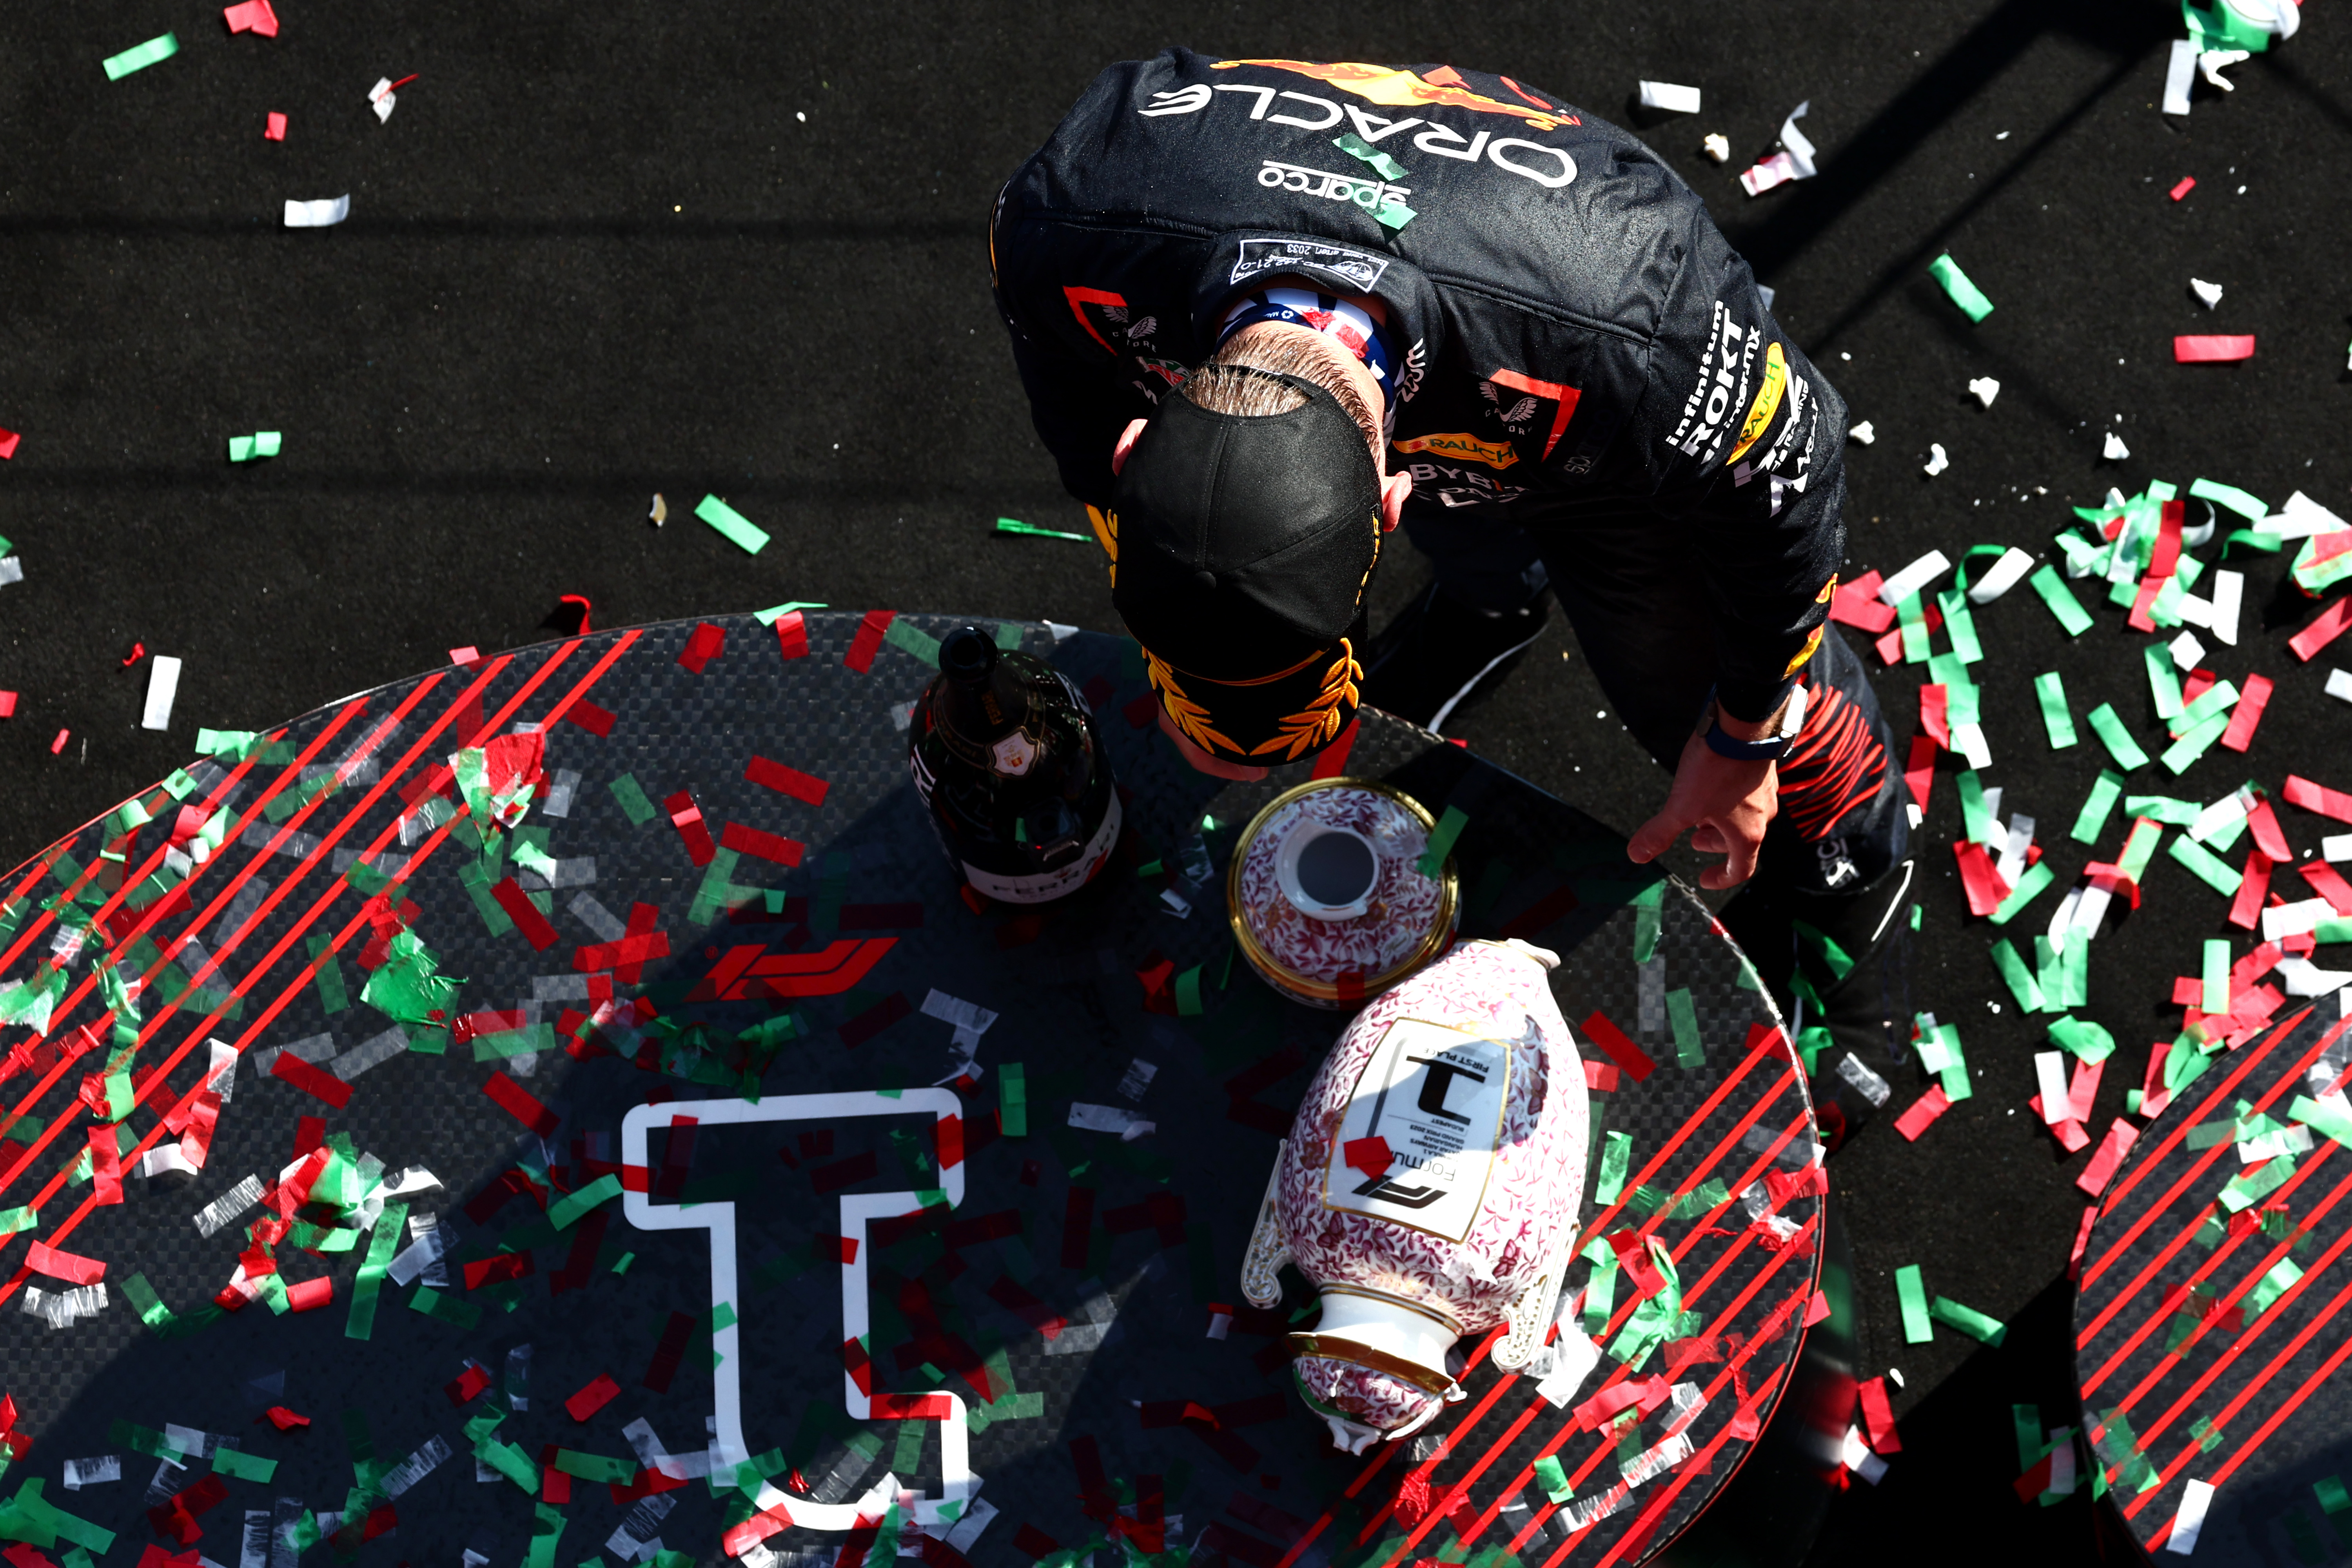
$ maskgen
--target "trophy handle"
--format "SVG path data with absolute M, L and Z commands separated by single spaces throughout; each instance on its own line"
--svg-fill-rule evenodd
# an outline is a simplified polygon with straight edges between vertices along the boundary
M 1288 1141 L 1279 1142 L 1276 1154 L 1242 1266 L 1241 1283 L 1244 1299 L 1255 1307 L 1270 1308 L 1278 1305 L 1283 1292 L 1277 1271 L 1294 1259 L 1276 1211 L 1276 1188 Z

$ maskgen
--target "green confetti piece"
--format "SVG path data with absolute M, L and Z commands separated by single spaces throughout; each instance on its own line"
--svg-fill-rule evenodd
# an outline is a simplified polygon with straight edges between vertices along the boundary
M 2030 576 L 2029 582 L 2069 636 L 2078 636 L 2092 626 L 2093 619 L 2053 566 L 2045 563 Z
M 1967 276 L 1949 255 L 1946 254 L 1937 258 L 1929 267 L 1930 274 L 1957 306 L 1974 322 L 1979 322 L 1993 311 L 1995 306 Z
M 486 1436 L 476 1444 L 473 1450 L 475 1457 L 510 1480 L 528 1494 L 536 1495 L 541 1489 L 541 1475 L 539 1466 L 520 1448 L 491 1436 Z
M 1352 132 L 1333 140 L 1333 145 L 1370 166 L 1386 179 L 1396 180 L 1406 177 L 1408 172 L 1402 164 Z
M 2288 1154 L 2271 1159 L 2257 1169 L 2243 1172 L 2224 1185 L 2217 1200 L 2226 1211 L 2234 1214 L 2249 1208 L 2292 1179 L 2295 1166 L 2294 1156 Z
M 2186 770 L 2226 733 L 2230 723 L 2230 714 L 2215 714 L 2184 734 L 2171 746 L 2165 751 L 2159 760 L 2166 769 L 2176 775 Z
M 1636 914 L 1633 945 L 1633 961 L 1637 964 L 1652 962 L 1659 936 L 1664 883 L 1655 882 L 1645 888 L 1630 901 Z M 1506 868 L 1507 863 L 1497 860 L 1496 868 Z
M 1929 1304 L 1928 1312 L 1935 1320 L 1988 1344 L 1997 1347 L 2005 1340 L 2006 1326 L 1998 1320 L 1937 1295 Z
M 278 431 L 257 431 L 253 437 L 253 454 L 257 458 L 276 457 L 282 452 L 282 433 Z
M 999 1066 L 1000 1111 L 1004 1137 L 1024 1137 L 1027 1134 L 1024 1066 L 1018 1062 L 1007 1062 Z
M 2330 1475 L 2313 1484 L 2312 1491 L 2326 1514 L 2331 1515 L 2340 1512 L 2352 1506 L 2352 1493 L 2347 1491 L 2342 1480 L 2336 1475 Z
M 2258 1316 L 2268 1310 L 2283 1293 L 2303 1277 L 2303 1269 L 2290 1258 L 2283 1258 L 2265 1273 L 2244 1300 L 2248 1316 Z
M 573 1193 L 566 1194 L 550 1205 L 546 1215 L 547 1223 L 557 1232 L 567 1230 L 595 1208 L 621 1195 L 622 1186 L 618 1174 L 609 1172 Z
M 278 1461 L 257 1456 L 248 1455 L 229 1447 L 218 1447 L 215 1451 L 213 1468 L 214 1471 L 238 1479 L 267 1484 L 272 1479 L 278 1466 Z
M 606 788 L 634 826 L 642 826 L 654 819 L 657 813 L 643 789 L 632 773 L 624 773 L 610 782 Z
M 2028 1012 L 2042 1011 L 2044 1001 L 2040 986 L 2011 942 L 2005 938 L 1993 942 L 1990 951 L 1993 963 L 2009 987 L 2019 1006 Z
M 1593 1265 L 1585 1294 L 1584 1325 L 1588 1333 L 1597 1334 L 1604 1329 L 1613 1312 L 1615 1284 L 1620 1266 L 1616 1254 L 1605 1238 L 1598 1238 L 1586 1247 L 1580 1255 Z
M 479 1324 L 482 1310 L 479 1306 L 447 1296 L 429 1286 L 420 1284 L 407 1303 L 413 1310 L 465 1330 L 469 1330 Z M 614 1267 L 614 1272 L 622 1272 L 635 1255 L 627 1254 Z
M 2242 879 L 2242 874 L 2187 836 L 2176 836 L 2168 845 L 2168 853 L 2222 896 L 2234 898 Z
M 1177 975 L 1172 989 L 1179 1016 L 1200 1016 L 1203 1011 L 1201 996 L 1202 972 L 1204 965 L 1197 964 Z
M 2169 826 L 2189 826 L 2198 819 L 2202 808 L 2196 803 L 2162 795 L 2128 795 L 2124 802 L 2126 816 L 2135 818 L 2145 818 Z
M 1450 805 L 1445 808 L 1427 842 L 1425 851 L 1416 864 L 1421 874 L 1433 880 L 1441 877 L 1445 861 L 1467 822 L 1467 816 L 1459 807 Z
M 117 1418 L 110 1426 L 109 1441 L 136 1452 L 180 1466 L 184 1465 L 188 1456 L 171 1445 L 162 1433 Z
M 2117 869 L 2136 883 L 2144 882 L 2147 866 L 2151 862 L 2158 842 L 2163 837 L 2162 826 L 2151 820 L 2136 819 L 2117 857 Z
M 2240 692 L 2233 683 L 2223 679 L 2186 705 L 2177 715 L 2178 722 L 2171 727 L 2176 732 L 2186 731 L 2222 716 L 2239 700 Z
M 593 1482 L 625 1486 L 634 1480 L 637 1467 L 633 1461 L 558 1447 L 552 1467 L 562 1473 Z
M 1704 1048 L 1691 992 L 1685 988 L 1667 991 L 1664 1000 L 1677 1049 L 1677 1065 L 1686 1069 L 1703 1067 L 1705 1063 Z
M 372 1336 L 376 1307 L 383 1282 L 399 1246 L 409 1206 L 405 1201 L 395 1200 L 387 1204 L 375 1226 L 367 1252 L 353 1283 L 351 1310 L 345 1331 L 347 1338 L 366 1341 Z M 313 1200 L 318 1198 L 318 1190 L 314 1185 Z
M 28 1205 L 0 1210 L 0 1242 L 17 1233 L 37 1229 L 38 1221 L 37 1210 Z M 23 1121 L 32 1120 L 26 1117 L 12 1124 L 12 1131 L 23 1138 L 37 1136 L 39 1129 L 26 1129 Z
M 1086 543 L 1096 542 L 1092 535 L 1034 525 L 1011 518 L 1000 517 L 995 520 L 993 531 L 998 533 L 1057 539 Z
M 785 615 L 797 610 L 824 609 L 830 606 L 823 603 L 794 601 L 754 612 L 754 618 L 764 626 L 772 626 Z
M 2208 939 L 2203 943 L 2201 1010 L 2209 1014 L 2226 1015 L 2230 1010 L 2231 942 L 2226 939 Z
M 714 494 L 707 494 L 698 506 L 695 514 L 722 535 L 750 553 L 756 555 L 768 544 L 771 536 Z
M 2053 671 L 2036 676 L 2035 693 L 2052 750 L 2068 749 L 2078 743 L 2078 737 L 2064 695 L 2062 680 L 2058 672 Z
M 1573 1495 L 1573 1489 L 1559 1460 L 1553 1456 L 1546 1455 L 1535 1460 L 1532 1467 L 1535 1479 L 1549 1500 L 1556 1503 L 1565 1501 Z
M 195 747 L 198 756 L 243 760 L 256 748 L 260 737 L 254 731 L 219 731 L 199 728 Z
M 43 1494 L 44 1483 L 39 1478 L 26 1481 L 13 1500 L 13 1506 L 22 1519 L 56 1538 L 73 1542 L 77 1546 L 103 1555 L 114 1542 L 116 1534 L 78 1516 L 65 1512 L 47 1501 Z
M 1901 642 L 1906 664 L 1927 662 L 1931 656 L 1929 634 L 1919 596 L 1916 593 L 1905 596 L 1897 605 Z
M 2101 1026 L 2090 1021 L 2063 1016 L 2053 1021 L 2047 1027 L 2048 1037 L 2086 1064 L 2103 1061 L 2114 1052 L 2115 1045 L 2112 1035 Z
M 1612 1130 L 1606 1133 L 1594 1196 L 1595 1205 L 1603 1207 L 1616 1203 L 1622 1193 L 1630 1164 L 1632 1143 L 1631 1134 Z
M 1900 1314 L 1906 1344 L 1929 1343 L 1934 1337 L 1929 1308 L 1918 1265 L 1899 1267 L 1895 1273 Z
M 929 666 L 937 667 L 940 640 L 919 628 L 904 616 L 895 617 L 885 632 L 883 641 L 898 647 Z
M 1967 596 L 1961 586 L 1937 593 L 1937 601 L 1945 619 L 1946 628 L 1959 661 L 1971 664 L 1981 661 L 1984 656 Z
M 112 81 L 173 57 L 179 51 L 179 43 L 174 34 L 168 32 L 103 60 L 103 68 L 109 79 Z
M 2017 885 L 1997 908 L 1990 919 L 1995 926 L 2005 925 L 2055 879 L 2046 858 L 2030 865 L 2021 875 Z
M 2103 703 L 2088 715 L 2090 724 L 2106 748 L 2118 768 L 2127 773 L 2145 765 L 2149 760 L 2126 728 L 2111 703 Z
M 2352 1149 L 2352 1115 L 2327 1108 L 2306 1097 L 2297 1096 L 2290 1104 L 2288 1114 L 2291 1119 L 2303 1123 L 2343 1146 Z
M 2176 668 L 2168 646 L 2153 643 L 2143 649 L 2144 659 L 2158 718 L 2168 721 L 2180 714 L 2183 707 L 2180 686 Z
M 2192 481 L 2188 493 L 2190 497 L 2212 501 L 2257 523 L 2270 513 L 2266 503 L 2241 489 L 2201 478 Z
M 1391 231 L 1401 230 L 1417 216 L 1417 211 L 1391 197 L 1383 200 L 1372 214 L 1376 221 Z
M 1974 769 L 1959 773 L 1957 783 L 1963 813 L 1963 829 L 1965 838 L 1988 847 L 2006 845 L 2006 835 L 1986 805 L 1980 775 Z

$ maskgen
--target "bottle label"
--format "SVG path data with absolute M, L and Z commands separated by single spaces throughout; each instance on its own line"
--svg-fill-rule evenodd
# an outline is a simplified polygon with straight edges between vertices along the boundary
M 1362 1068 L 1327 1158 L 1324 1206 L 1371 1216 L 1460 1242 L 1479 1214 L 1509 1097 L 1510 1046 L 1427 1020 L 1400 1019 L 1386 1031 Z M 1383 1173 L 1374 1176 L 1345 1162 L 1348 1144 L 1378 1136 L 1386 1145 L 1391 1161 Z
M 1013 876 L 990 872 L 966 862 L 961 866 L 970 885 L 985 896 L 1003 902 L 1028 904 L 1047 902 L 1075 889 L 1088 880 L 1117 843 L 1122 821 L 1122 805 L 1115 790 L 1110 794 L 1104 821 L 1080 855 L 1071 864 L 1050 872 Z

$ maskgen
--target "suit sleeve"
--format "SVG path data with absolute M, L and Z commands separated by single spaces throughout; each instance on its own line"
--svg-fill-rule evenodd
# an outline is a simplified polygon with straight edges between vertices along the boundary
M 1121 378 L 1118 357 L 1094 338 L 1050 272 L 1051 237 L 1047 226 L 1005 211 L 991 235 L 995 292 L 1036 433 L 1056 462 L 1065 489 L 1084 503 L 1108 509 L 1113 486 L 1110 455 L 1118 437 L 1130 420 L 1152 414 L 1150 402 Z
M 1695 203 L 1684 266 L 1659 338 L 1654 342 L 1643 405 L 1633 424 L 1651 465 L 1655 508 L 1691 524 L 1700 553 L 1697 563 L 1715 612 L 1718 701 L 1734 717 L 1759 721 L 1773 713 L 1819 647 L 1844 547 L 1843 463 L 1847 409 L 1833 387 L 1787 337 L 1767 310 L 1748 268 Z

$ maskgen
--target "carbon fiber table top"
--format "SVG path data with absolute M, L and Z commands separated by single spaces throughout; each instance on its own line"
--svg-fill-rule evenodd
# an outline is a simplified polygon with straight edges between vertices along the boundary
M 2336 1142 L 2288 1124 L 2295 1100 L 2342 1067 L 2347 1025 L 2330 1004 L 2304 1011 L 2209 1064 L 2139 1135 L 2105 1195 L 2084 1251 L 2074 1342 L 2085 1425 L 2109 1499 L 2144 1550 L 2160 1555 L 2202 1503 L 2201 1528 L 2191 1542 L 2198 1563 L 2265 1564 L 2340 1563 L 2352 1553 L 2352 1522 L 2342 1518 L 2352 1466 L 2342 1367 L 2352 1355 L 2352 1163 Z M 2256 1117 L 2275 1119 L 2280 1142 L 2247 1147 L 2271 1132 Z
M 1562 952 L 1553 984 L 1593 1063 L 1595 1130 L 1630 1139 L 1621 1191 L 1586 1226 L 1672 1263 L 1686 1317 L 1636 1368 L 1609 1358 L 1559 1407 L 1468 1346 L 1467 1397 L 1419 1438 L 1360 1459 L 1336 1453 L 1288 1389 L 1283 1335 L 1312 1310 L 1295 1274 L 1280 1310 L 1236 1311 L 1240 1260 L 1279 1134 L 1344 1017 L 1281 1001 L 1234 959 L 1217 889 L 1238 827 L 1305 767 L 1239 786 L 1193 774 L 1158 734 L 1133 643 L 1011 624 L 997 634 L 1061 667 L 1087 693 L 1129 805 L 1113 870 L 1064 908 L 968 907 L 906 780 L 905 714 L 952 618 L 877 612 L 666 624 L 541 645 L 370 690 L 217 752 L 0 882 L 0 1376 L 22 1447 L 1 1488 L 0 1533 L 126 1563 L 144 1546 L 229 1568 L 289 1568 L 306 1551 L 433 1564 L 825 1561 L 915 1553 L 938 1565 L 1188 1552 L 1246 1564 L 1634 1563 L 1654 1554 L 1719 1493 L 1788 1389 L 1808 1319 L 1832 1307 L 1805 1079 L 1744 962 L 1687 889 L 1632 867 L 1607 829 L 1453 745 L 1367 711 L 1346 766 L 1462 813 L 1463 934 L 1518 934 Z M 508 826 L 449 765 L 457 751 L 519 731 L 542 735 L 546 782 Z M 1580 1426 L 1576 1403 L 1628 1384 L 1646 1395 L 1620 1429 Z M 1073 1102 L 1122 1108 L 1156 1129 L 1133 1140 L 1067 1125 Z M 1639 1303 L 1627 1274 L 1590 1328 L 1613 1345 Z M 1549 1498 L 1533 1463 L 1555 1455 L 1573 1492 Z M 1590 1048 L 1595 1012 L 1622 1031 L 1608 1056 Z

